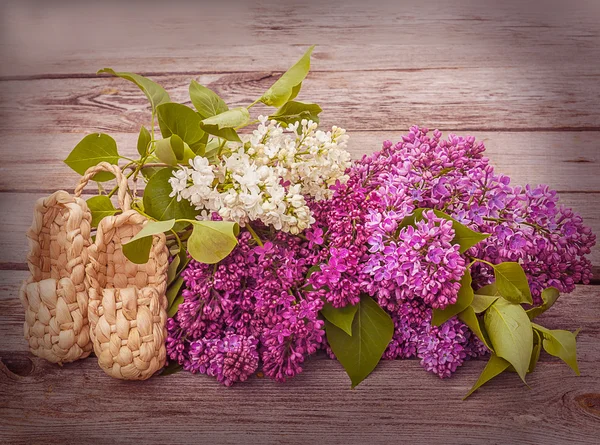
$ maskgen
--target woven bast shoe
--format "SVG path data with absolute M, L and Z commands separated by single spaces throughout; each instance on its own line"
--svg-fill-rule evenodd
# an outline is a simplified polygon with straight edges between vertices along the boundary
M 32 353 L 51 362 L 61 364 L 71 362 L 88 356 L 92 349 L 89 333 L 88 318 L 88 299 L 85 282 L 85 267 L 91 242 L 91 214 L 85 201 L 64 191 L 58 191 L 49 196 L 38 200 L 35 205 L 33 223 L 27 234 L 29 239 L 30 249 L 27 260 L 31 275 L 22 285 L 19 295 L 25 310 L 24 334 Z
M 131 199 L 127 191 L 127 180 L 117 166 L 101 163 L 87 171 L 76 191 L 78 195 L 91 178 L 100 171 L 109 171 L 115 175 L 118 183 L 118 200 L 123 213 L 102 219 L 97 230 L 96 239 L 89 249 L 89 263 L 86 268 L 86 281 L 89 293 L 89 309 L 90 333 L 99 365 L 108 374 L 116 378 L 131 380 L 145 380 L 166 365 L 166 338 L 167 304 L 166 291 L 167 283 L 168 251 L 164 234 L 154 236 L 149 259 L 146 264 L 134 264 L 123 255 L 122 246 L 140 231 L 148 219 L 130 208 Z

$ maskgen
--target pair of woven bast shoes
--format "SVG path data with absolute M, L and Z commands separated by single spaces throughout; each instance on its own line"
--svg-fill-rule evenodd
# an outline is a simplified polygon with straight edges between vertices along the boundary
M 26 312 L 24 327 L 25 335 L 32 353 L 53 363 L 63 364 L 87 357 L 93 350 L 100 366 L 109 376 L 129 380 L 145 380 L 164 366 L 166 359 L 165 339 L 166 335 L 167 301 L 165 294 L 167 285 L 168 251 L 164 234 L 154 235 L 149 261 L 145 264 L 135 264 L 126 259 L 121 247 L 142 228 L 147 219 L 131 208 L 127 179 L 117 166 L 103 162 L 89 169 L 82 178 L 73 195 L 61 190 L 37 201 L 32 225 L 27 235 L 30 243 L 28 262 L 31 275 L 23 284 L 19 295 Z M 118 186 L 118 200 L 123 213 L 101 219 L 93 241 L 91 225 L 92 216 L 85 201 L 79 196 L 87 183 L 99 172 L 110 172 L 115 176 Z

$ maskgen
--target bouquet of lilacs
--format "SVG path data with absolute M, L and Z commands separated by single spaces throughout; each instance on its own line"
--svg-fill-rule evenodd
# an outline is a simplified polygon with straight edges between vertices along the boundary
M 381 151 L 352 162 L 346 148 L 348 137 L 342 128 L 319 129 L 319 105 L 295 101 L 310 67 L 311 49 L 256 101 L 246 107 L 230 108 L 216 93 L 192 80 L 189 95 L 194 108 L 172 102 L 163 87 L 139 75 L 103 70 L 136 83 L 152 103 L 152 129 L 141 128 L 138 143 L 139 160 L 119 156 L 112 138 L 98 150 L 99 138 L 84 139 L 65 161 L 80 173 L 97 162 L 126 160 L 132 181 L 145 181 L 143 198 L 134 197 L 133 208 L 151 220 L 122 250 L 133 263 L 147 262 L 151 236 L 165 231 L 171 252 L 167 296 L 169 307 L 167 350 L 169 364 L 163 375 L 179 369 L 212 376 L 227 387 L 257 373 L 282 382 L 301 372 L 305 359 L 321 350 L 344 365 L 354 387 L 370 374 L 381 359 L 418 358 L 424 368 L 444 378 L 450 376 L 467 359 L 489 355 L 488 363 L 471 392 L 506 369 L 516 371 L 523 381 L 534 368 L 542 349 L 562 359 L 576 372 L 575 332 L 548 329 L 531 321 L 579 282 L 589 282 L 591 266 L 586 257 L 596 238 L 575 213 L 558 205 L 556 193 L 545 186 L 512 186 L 508 177 L 495 173 L 484 156 L 484 146 L 471 137 L 448 136 L 415 127 L 398 143 L 384 142 Z M 117 212 L 110 202 L 112 193 L 101 192 L 88 201 L 96 225 L 103 216 Z M 259 102 L 278 109 L 268 116 L 250 117 L 251 108 Z M 162 138 L 154 135 L 156 118 Z M 253 125 L 252 133 L 239 131 Z

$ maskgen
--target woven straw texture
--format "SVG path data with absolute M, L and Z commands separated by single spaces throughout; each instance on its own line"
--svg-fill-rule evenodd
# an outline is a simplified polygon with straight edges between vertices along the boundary
M 89 246 L 91 242 L 91 214 L 84 200 L 73 196 L 64 191 L 57 191 L 48 197 L 40 199 L 35 203 L 33 223 L 26 235 L 29 239 L 30 249 L 27 260 L 31 275 L 23 284 L 20 290 L 20 298 L 25 310 L 24 334 L 32 353 L 51 362 L 60 364 L 74 361 L 88 356 L 92 349 L 89 333 L 88 316 L 88 300 L 84 278 Z
M 95 241 L 89 248 L 89 263 L 86 268 L 86 281 L 89 292 L 89 306 L 90 334 L 100 367 L 108 374 L 116 378 L 131 380 L 145 380 L 165 365 L 166 357 L 165 340 L 166 336 L 167 306 L 166 291 L 167 283 L 168 251 L 164 234 L 154 236 L 149 261 L 145 264 L 134 264 L 123 255 L 122 246 L 140 231 L 148 219 L 130 208 L 130 199 L 127 190 L 127 180 L 118 168 L 104 162 L 87 171 L 75 193 L 80 193 L 87 182 L 99 171 L 109 171 L 115 175 L 118 183 L 118 197 L 123 213 L 101 219 Z

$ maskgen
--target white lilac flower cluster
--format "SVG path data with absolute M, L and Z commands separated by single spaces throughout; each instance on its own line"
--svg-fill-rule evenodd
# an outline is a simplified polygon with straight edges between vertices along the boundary
M 285 128 L 275 121 L 260 115 L 258 127 L 244 143 L 230 143 L 216 165 L 211 165 L 208 159 L 199 156 L 190 161 L 190 166 L 175 171 L 170 181 L 173 190 L 170 196 L 190 201 L 196 208 L 203 211 L 203 218 L 216 211 L 224 220 L 234 221 L 243 226 L 248 222 L 257 220 L 278 230 L 296 234 L 309 227 L 315 221 L 304 197 L 309 196 L 318 201 L 330 198 L 333 192 L 330 187 L 337 182 L 345 183 L 349 177 L 344 173 L 350 166 L 350 154 L 345 150 L 348 138 L 343 129 L 335 127 L 326 132 L 319 130 L 317 123 L 306 119 Z

